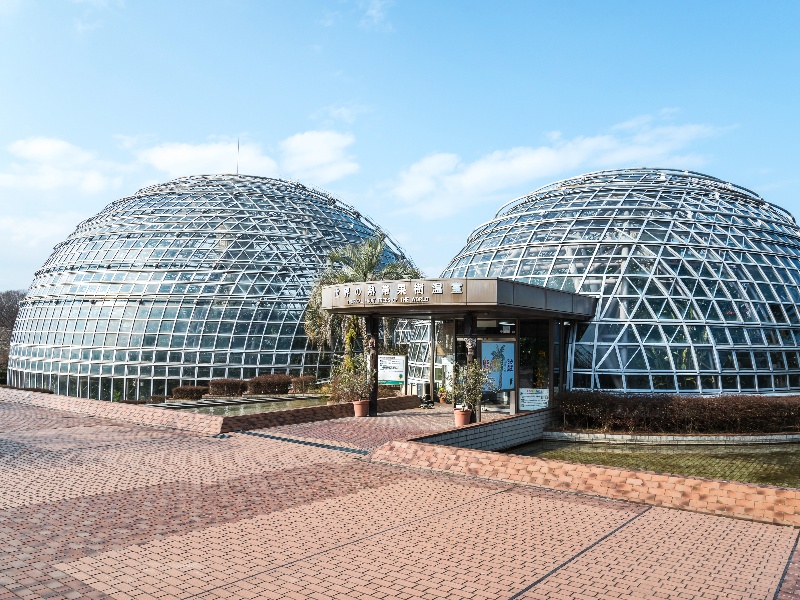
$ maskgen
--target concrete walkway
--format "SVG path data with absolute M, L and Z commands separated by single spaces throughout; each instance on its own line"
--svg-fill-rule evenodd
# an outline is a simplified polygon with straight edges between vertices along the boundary
M 372 598 L 774 598 L 799 598 L 797 557 L 790 559 L 798 531 L 788 528 L 507 484 L 365 462 L 361 456 L 335 448 L 372 448 L 390 439 L 449 427 L 450 411 L 404 411 L 377 419 L 348 419 L 262 430 L 270 438 L 237 434 L 220 439 L 75 415 L 71 413 L 3 401 L 0 392 L 0 599 L 15 598 L 315 598 L 319 599 Z M 328 446 L 298 443 L 317 440 Z

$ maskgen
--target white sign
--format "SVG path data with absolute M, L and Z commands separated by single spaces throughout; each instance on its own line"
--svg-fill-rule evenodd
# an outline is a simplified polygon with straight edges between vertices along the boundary
M 519 411 L 532 411 L 547 408 L 549 403 L 549 389 L 529 388 L 519 388 Z
M 406 361 L 406 357 L 401 355 L 378 355 L 378 383 L 381 385 L 405 385 Z

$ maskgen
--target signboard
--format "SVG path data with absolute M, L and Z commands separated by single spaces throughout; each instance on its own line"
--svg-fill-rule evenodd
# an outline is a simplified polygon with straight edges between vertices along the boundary
M 406 363 L 406 357 L 401 355 L 378 355 L 378 381 L 379 385 L 405 385 Z
M 548 407 L 549 401 L 549 389 L 529 388 L 520 388 L 519 393 L 519 411 L 530 411 L 537 410 Z
M 464 281 L 451 279 L 439 280 L 417 279 L 416 280 L 384 281 L 340 284 L 326 287 L 323 291 L 323 305 L 327 308 L 364 307 L 386 305 L 404 305 L 464 303 L 466 297 Z
M 483 368 L 488 368 L 490 372 L 490 378 L 494 383 L 496 391 L 506 391 L 515 389 L 515 342 L 491 342 L 481 341 L 481 356 Z

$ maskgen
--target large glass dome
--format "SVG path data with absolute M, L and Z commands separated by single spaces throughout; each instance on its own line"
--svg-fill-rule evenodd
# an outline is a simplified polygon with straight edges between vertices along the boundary
M 697 392 L 768 392 L 800 389 L 800 317 L 796 308 L 800 298 L 800 232 L 791 214 L 743 188 L 700 173 L 662 169 L 629 169 L 592 173 L 551 184 L 502 207 L 491 221 L 477 228 L 443 273 L 443 277 L 501 277 L 600 297 L 597 316 L 591 323 L 578 326 L 570 347 L 571 383 L 573 388 Z
M 303 329 L 303 315 L 313 280 L 333 248 L 366 239 L 381 231 L 375 223 L 326 193 L 292 182 L 253 176 L 221 175 L 186 177 L 147 188 L 110 204 L 99 214 L 81 223 L 65 241 L 59 244 L 36 276 L 21 307 L 12 337 L 9 364 L 9 382 L 16 386 L 47 387 L 62 394 L 103 399 L 131 398 L 168 393 L 173 387 L 221 377 L 248 378 L 263 373 L 325 374 L 329 360 L 308 342 Z M 389 239 L 387 254 L 402 256 L 402 250 Z

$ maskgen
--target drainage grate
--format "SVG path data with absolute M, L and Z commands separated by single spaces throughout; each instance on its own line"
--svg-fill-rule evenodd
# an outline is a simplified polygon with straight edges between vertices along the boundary
M 297 439 L 249 431 L 239 430 L 237 433 L 281 441 L 332 450 L 361 455 L 368 455 L 371 451 L 354 448 L 345 447 Z

